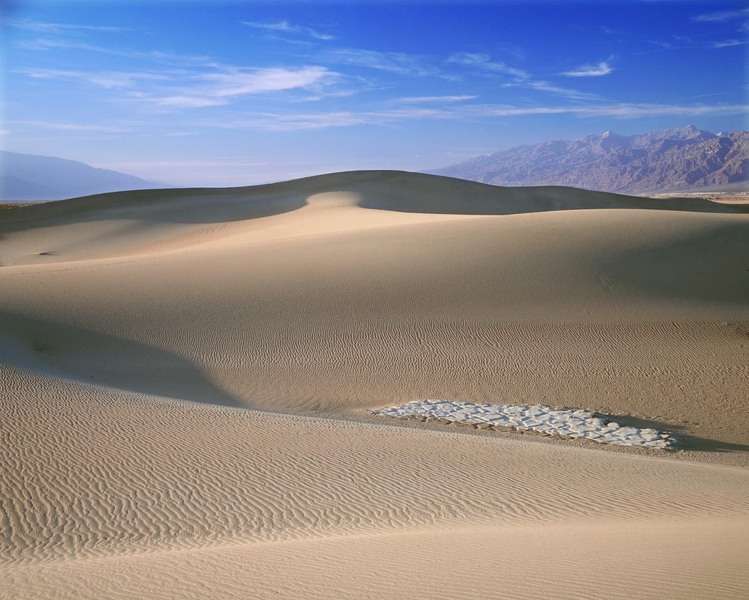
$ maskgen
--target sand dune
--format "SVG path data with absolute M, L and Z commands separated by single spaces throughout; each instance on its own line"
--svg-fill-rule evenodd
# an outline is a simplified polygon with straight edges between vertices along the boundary
M 0 430 L 7 453 L 0 472 L 3 531 L 0 597 L 249 597 L 602 597 L 740 597 L 749 591 L 749 580 L 739 566 L 749 558 L 749 460 L 749 272 L 749 215 L 745 208 L 692 199 L 653 200 L 559 188 L 504 189 L 431 176 L 391 172 L 355 172 L 251 188 L 153 191 L 103 195 L 0 212 Z M 677 434 L 684 452 L 610 451 L 536 438 L 377 421 L 367 410 L 420 398 L 539 404 L 600 410 L 640 427 L 651 423 Z M 601 582 L 601 571 L 622 574 Z

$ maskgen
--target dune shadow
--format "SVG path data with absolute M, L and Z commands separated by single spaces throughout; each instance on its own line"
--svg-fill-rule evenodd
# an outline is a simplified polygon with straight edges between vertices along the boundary
M 229 188 L 176 188 L 115 192 L 38 204 L 20 205 L 0 211 L 0 234 L 62 223 L 94 222 L 105 219 L 129 219 L 147 224 L 205 224 L 236 221 L 276 215 L 303 207 L 311 195 L 326 192 L 349 192 L 360 196 L 359 206 L 372 209 L 439 214 L 502 215 L 568 210 L 624 208 L 719 213 L 749 213 L 749 205 L 720 204 L 701 198 L 645 198 L 559 186 L 502 187 L 442 176 L 400 171 L 352 171 L 320 175 L 271 184 Z
M 749 452 L 749 445 L 699 437 L 686 433 L 686 427 L 662 421 L 641 418 L 625 415 L 598 414 L 598 415 L 618 423 L 623 426 L 642 428 L 651 428 L 671 434 L 675 441 L 674 448 L 678 450 L 691 450 L 707 452 Z
M 177 224 L 212 224 L 260 218 L 292 211 L 304 207 L 307 195 L 293 192 L 283 193 L 279 190 L 263 192 L 262 188 L 195 188 L 187 189 L 146 190 L 117 192 L 38 204 L 21 205 L 11 210 L 0 211 L 0 234 L 39 228 L 53 225 L 87 223 L 118 219 L 149 226 Z
M 236 407 L 247 406 L 215 384 L 191 361 L 174 353 L 140 342 L 94 331 L 77 326 L 0 311 L 0 362 L 14 366 L 86 383 L 181 400 Z
M 666 239 L 657 244 L 629 249 L 619 254 L 615 260 L 605 262 L 601 266 L 611 288 L 625 292 L 629 289 L 644 290 L 661 297 L 675 297 L 710 302 L 718 302 L 744 308 L 749 298 L 749 224 L 744 219 L 724 223 L 674 239 Z
M 613 209 L 629 209 L 660 210 L 733 214 L 740 213 L 749 214 L 749 205 L 720 204 L 703 198 L 688 197 L 658 198 L 640 197 L 561 186 L 502 187 L 443 176 L 403 172 L 388 172 L 378 180 L 361 182 L 355 190 L 362 196 L 361 207 L 406 212 L 483 215 L 505 215 L 570 210 Z M 382 193 L 383 184 L 388 186 L 386 195 Z

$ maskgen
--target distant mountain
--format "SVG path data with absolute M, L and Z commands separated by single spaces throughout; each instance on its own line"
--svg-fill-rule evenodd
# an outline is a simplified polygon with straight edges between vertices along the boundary
M 563 185 L 603 191 L 626 193 L 652 193 L 704 188 L 736 187 L 745 184 L 749 189 L 749 132 L 741 131 L 714 134 L 691 126 L 625 137 L 609 131 L 574 141 L 554 141 L 518 147 L 473 159 L 431 172 L 437 174 L 499 185 L 519 186 L 536 185 Z
M 53 200 L 114 191 L 170 187 L 165 185 L 148 181 L 131 175 L 109 170 L 95 168 L 81 162 L 57 158 L 0 151 L 0 201 L 30 201 Z

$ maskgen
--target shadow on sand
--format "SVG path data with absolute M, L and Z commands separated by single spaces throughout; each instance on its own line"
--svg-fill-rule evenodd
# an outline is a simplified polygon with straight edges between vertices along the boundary
M 694 436 L 685 433 L 686 427 L 682 425 L 677 425 L 661 421 L 639 418 L 626 415 L 607 415 L 602 416 L 618 423 L 623 426 L 628 426 L 640 428 L 652 428 L 671 434 L 675 440 L 675 450 L 691 450 L 707 452 L 749 452 L 749 445 L 727 442 Z
M 0 312 L 0 362 L 14 366 L 86 383 L 170 398 L 231 407 L 246 406 L 215 384 L 191 361 L 174 353 L 143 343 L 93 331 L 76 326 L 4 312 Z

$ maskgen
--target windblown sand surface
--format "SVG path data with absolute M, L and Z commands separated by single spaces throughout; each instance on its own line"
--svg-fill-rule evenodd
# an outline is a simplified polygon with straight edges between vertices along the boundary
M 356 172 L 252 188 L 129 192 L 12 209 L 0 212 L 0 505 L 0 598 L 537 598 L 743 598 L 749 593 L 749 289 L 749 211 L 698 199 L 642 199 L 562 188 L 507 189 L 400 172 Z M 367 414 L 369 409 L 426 398 L 574 407 L 603 411 L 625 424 L 669 430 L 679 438 L 683 452 L 609 450 L 528 435 L 488 433 L 448 426 L 398 425 Z

